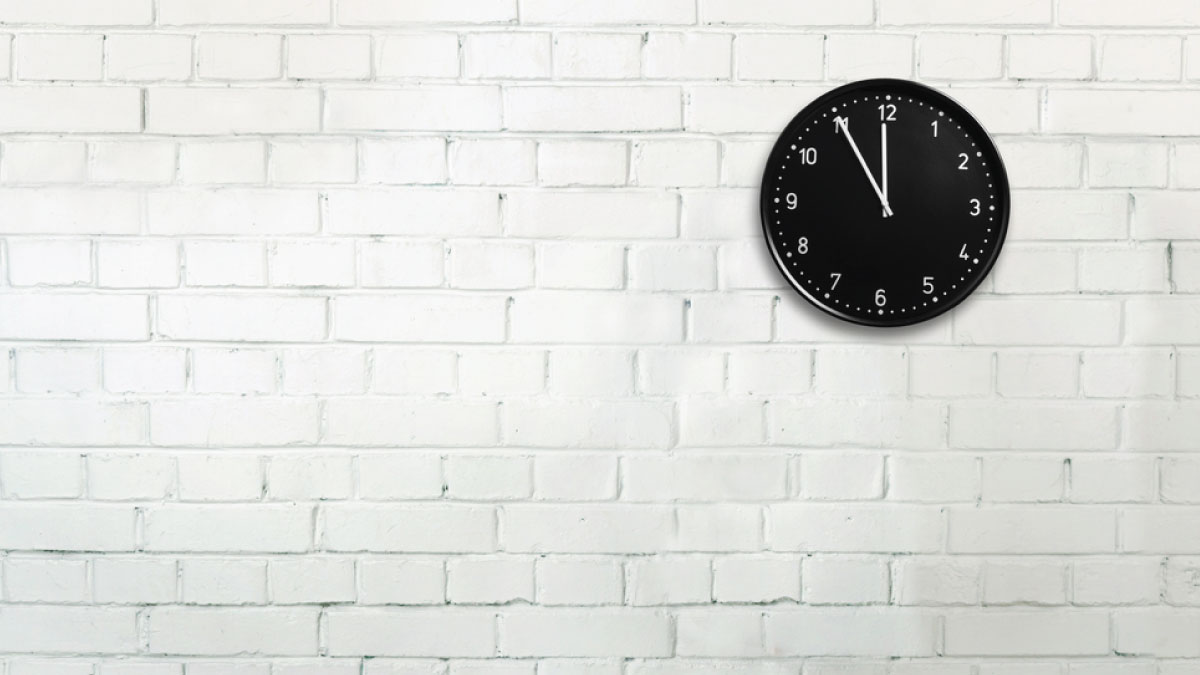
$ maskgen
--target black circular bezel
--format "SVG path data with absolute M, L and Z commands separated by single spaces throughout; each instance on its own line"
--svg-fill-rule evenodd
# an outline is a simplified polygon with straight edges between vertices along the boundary
M 986 130 L 961 104 L 934 88 L 909 80 L 879 78 L 852 82 L 825 93 L 804 107 L 788 124 L 778 138 L 768 158 L 760 188 L 760 217 L 764 236 L 776 267 L 790 286 L 808 302 L 827 314 L 848 322 L 871 327 L 895 327 L 906 326 L 930 320 L 953 309 L 972 294 L 989 274 L 1005 244 L 1011 204 L 1007 172 L 1000 154 Z M 781 166 L 790 146 L 790 140 L 798 135 L 803 126 L 834 100 L 861 90 L 887 88 L 889 93 L 899 94 L 929 102 L 953 115 L 994 164 L 992 170 L 999 211 L 995 225 L 996 244 L 978 266 L 978 272 L 965 282 L 962 291 L 947 302 L 931 308 L 928 312 L 896 317 L 877 317 L 854 315 L 828 305 L 809 292 L 793 278 L 779 252 L 771 235 L 770 214 L 772 203 L 768 191 L 768 178 L 776 174 L 772 168 Z

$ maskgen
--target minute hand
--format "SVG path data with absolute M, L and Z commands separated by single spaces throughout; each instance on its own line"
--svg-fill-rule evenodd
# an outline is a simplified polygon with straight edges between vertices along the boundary
M 847 124 L 840 118 L 834 122 L 840 127 L 843 133 L 880 201 L 886 216 L 892 216 L 893 213 L 880 187 L 868 167 L 863 156 L 851 135 Z

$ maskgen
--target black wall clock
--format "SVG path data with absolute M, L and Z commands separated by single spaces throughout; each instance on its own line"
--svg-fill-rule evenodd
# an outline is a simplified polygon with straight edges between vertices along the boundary
M 989 273 L 1004 242 L 1009 214 L 1009 188 L 1003 162 L 985 130 L 959 103 L 931 88 L 907 80 L 877 79 L 851 83 L 828 92 L 800 111 L 780 136 L 769 157 L 761 188 L 761 214 L 764 233 L 777 266 L 798 293 L 822 310 L 846 321 L 873 326 L 900 326 L 920 322 L 946 312 L 967 297 Z

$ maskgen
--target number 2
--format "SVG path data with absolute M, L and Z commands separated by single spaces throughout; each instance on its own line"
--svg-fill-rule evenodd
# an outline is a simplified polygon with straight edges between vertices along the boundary
M 959 153 L 958 157 L 959 156 L 962 160 L 958 168 L 960 170 L 968 170 L 967 164 L 970 157 L 965 153 Z

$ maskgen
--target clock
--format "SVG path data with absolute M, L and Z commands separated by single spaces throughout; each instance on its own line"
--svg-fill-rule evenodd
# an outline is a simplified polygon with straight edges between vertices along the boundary
M 871 326 L 904 326 L 929 319 L 952 309 L 978 287 L 993 266 L 1005 239 L 1010 208 L 1009 186 L 1002 160 L 986 131 L 960 104 L 934 89 L 907 80 L 875 79 L 850 83 L 826 93 L 801 110 L 781 134 L 768 159 L 761 188 L 760 205 L 763 231 L 777 267 L 795 290 L 820 310 L 846 321 Z

